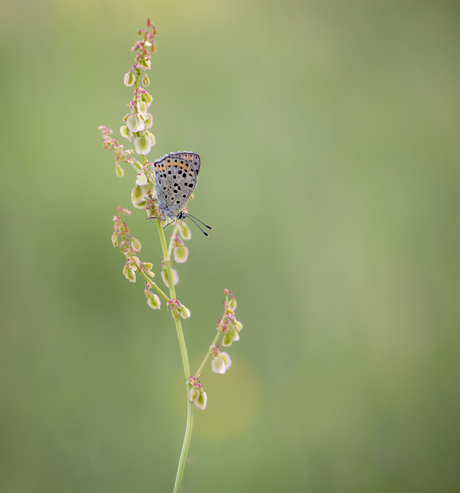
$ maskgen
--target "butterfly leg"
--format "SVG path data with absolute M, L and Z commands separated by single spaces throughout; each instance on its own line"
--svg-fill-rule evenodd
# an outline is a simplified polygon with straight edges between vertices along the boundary
M 175 220 L 174 220 L 170 222 L 163 227 L 164 230 L 167 226 L 168 226 L 175 223 L 177 221 Z

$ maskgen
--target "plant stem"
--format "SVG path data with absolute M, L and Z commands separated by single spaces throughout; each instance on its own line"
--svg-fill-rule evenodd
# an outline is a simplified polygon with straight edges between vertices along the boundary
M 203 361 L 198 369 L 195 374 L 194 377 L 199 378 L 203 369 L 203 368 L 207 361 L 221 333 L 222 332 L 218 331 Z
M 156 283 L 152 281 L 152 279 L 145 274 L 142 270 L 138 270 L 139 274 L 145 278 L 157 291 L 167 302 L 170 301 L 167 295 L 158 287 Z
M 179 316 L 175 321 L 176 330 L 178 338 L 185 376 L 186 386 L 187 412 L 187 418 L 185 434 L 180 457 L 173 492 L 179 493 L 181 487 L 188 451 L 190 444 L 193 427 L 193 404 L 188 397 L 188 383 L 190 375 L 190 369 L 188 356 L 180 318 Z M 168 250 L 163 228 L 160 219 L 157 219 L 157 224 L 167 277 L 169 286 L 170 296 L 171 299 L 176 299 L 176 294 L 171 271 L 171 267 Z

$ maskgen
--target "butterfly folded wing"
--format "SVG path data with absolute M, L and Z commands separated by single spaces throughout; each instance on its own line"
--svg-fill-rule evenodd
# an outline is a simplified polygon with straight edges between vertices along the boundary
M 175 216 L 185 207 L 192 193 L 196 186 L 201 162 L 199 154 L 183 151 L 166 155 L 154 162 L 155 176 L 155 187 L 160 209 L 170 217 Z

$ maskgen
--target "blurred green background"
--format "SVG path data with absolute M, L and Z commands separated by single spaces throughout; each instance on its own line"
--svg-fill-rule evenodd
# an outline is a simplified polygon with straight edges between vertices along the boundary
M 185 401 L 180 354 L 170 314 L 148 309 L 141 281 L 130 285 L 122 275 L 124 257 L 111 246 L 112 218 L 118 204 L 129 208 L 134 174 L 127 166 L 124 179 L 115 177 L 113 156 L 102 149 L 99 124 L 113 128 L 116 138 L 133 91 L 123 85 L 123 75 L 133 64 L 130 49 L 149 16 L 159 30 L 150 73 L 156 145 L 148 159 L 185 148 L 202 154 L 200 179 L 190 211 L 215 229 L 207 239 L 194 227 L 188 263 L 179 266 L 178 296 L 193 314 L 184 324 L 192 367 L 196 369 L 212 339 L 222 310 L 223 288 L 231 289 L 238 301 L 237 315 L 244 325 L 240 341 L 229 349 L 234 365 L 223 377 L 206 370 L 201 380 L 208 394 L 208 409 L 196 412 L 195 429 L 183 485 L 186 492 L 460 492 L 460 403 L 459 388 L 460 268 L 459 251 L 460 165 L 460 9 L 455 1 L 334 1 L 191 0 L 147 2 L 52 0 L 38 2 L 5 0 L 0 6 L 2 124 L 1 129 L 2 273 L 0 351 L 0 491 L 7 493 L 171 492 L 185 425 Z M 138 210 L 127 222 L 144 246 L 141 257 L 159 268 L 160 250 L 155 226 Z

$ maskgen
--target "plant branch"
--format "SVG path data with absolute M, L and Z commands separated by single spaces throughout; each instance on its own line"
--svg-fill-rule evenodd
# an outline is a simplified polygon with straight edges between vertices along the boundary
M 186 384 L 187 412 L 187 418 L 185 434 L 180 457 L 174 487 L 174 493 L 179 493 L 181 487 L 188 451 L 190 445 L 193 427 L 193 403 L 189 400 L 188 391 L 188 381 L 191 374 L 185 340 L 182 329 L 180 315 L 175 320 L 176 331 L 178 338 L 183 365 Z M 157 218 L 157 224 L 167 277 L 169 286 L 170 296 L 171 299 L 176 299 L 175 287 L 174 286 L 170 259 L 163 228 L 161 224 L 161 220 Z

